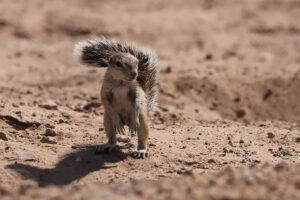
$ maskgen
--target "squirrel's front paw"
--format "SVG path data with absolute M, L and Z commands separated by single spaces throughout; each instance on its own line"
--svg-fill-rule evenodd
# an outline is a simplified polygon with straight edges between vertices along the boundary
M 131 156 L 134 158 L 140 158 L 144 159 L 145 157 L 149 157 L 149 152 L 145 149 L 141 149 L 143 150 L 137 150 L 131 153 Z
M 114 125 L 117 132 L 123 135 L 125 134 L 125 130 L 124 126 L 122 122 L 119 118 L 118 118 L 114 120 L 115 124 Z
M 105 143 L 107 144 L 102 144 L 97 146 L 95 150 L 95 153 L 99 153 L 108 152 L 108 153 L 112 151 L 112 150 L 116 145 L 117 144 L 109 143 Z
M 137 130 L 139 127 L 139 119 L 138 118 L 134 118 L 130 121 L 129 130 L 132 134 L 133 133 L 137 132 Z

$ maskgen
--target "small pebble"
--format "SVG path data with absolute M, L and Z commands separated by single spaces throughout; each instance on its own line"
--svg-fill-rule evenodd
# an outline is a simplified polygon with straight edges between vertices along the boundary
M 57 144 L 57 141 L 54 137 L 44 136 L 41 140 L 42 143 L 55 144 Z
M 267 134 L 267 138 L 271 138 L 270 139 L 275 137 L 275 136 L 272 132 L 268 132 Z
M 51 110 L 57 110 L 57 108 L 58 108 L 56 103 L 54 101 L 48 100 L 50 101 L 43 102 L 39 104 L 39 107 Z
M 128 136 L 122 135 L 118 137 L 117 140 L 118 142 L 129 143 L 130 142 L 130 138 Z
M 48 128 L 47 130 L 46 128 L 45 135 L 48 136 L 52 136 L 52 137 L 57 135 L 55 131 L 52 129 Z
M 0 139 L 6 141 L 8 141 L 8 139 L 5 133 L 1 132 L 0 133 Z

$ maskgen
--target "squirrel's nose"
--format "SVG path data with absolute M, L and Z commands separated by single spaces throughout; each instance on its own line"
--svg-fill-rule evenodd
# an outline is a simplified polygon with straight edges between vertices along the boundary
M 137 76 L 137 72 L 131 72 L 131 77 L 134 78 Z

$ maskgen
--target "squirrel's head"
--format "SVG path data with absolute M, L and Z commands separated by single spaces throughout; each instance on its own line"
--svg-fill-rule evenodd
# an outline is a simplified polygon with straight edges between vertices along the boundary
M 139 62 L 138 59 L 130 54 L 126 53 L 117 53 L 112 56 L 109 61 L 109 70 L 112 76 L 116 79 L 124 81 L 131 81 L 135 80 L 138 74 L 138 66 Z

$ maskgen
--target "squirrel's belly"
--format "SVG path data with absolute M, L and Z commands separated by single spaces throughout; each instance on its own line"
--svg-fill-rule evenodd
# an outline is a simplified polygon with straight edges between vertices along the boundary
M 129 98 L 128 95 L 128 90 L 127 90 L 124 88 L 119 88 L 121 89 L 116 89 L 113 93 L 114 95 L 112 104 L 114 109 L 119 115 L 123 123 L 127 125 L 129 124 L 130 116 L 132 109 L 132 103 Z
M 120 102 L 118 106 L 116 107 L 116 111 L 119 115 L 122 121 L 125 125 L 128 125 L 130 120 L 130 116 L 132 108 L 132 106 L 124 102 Z

